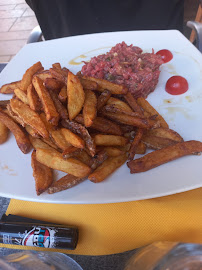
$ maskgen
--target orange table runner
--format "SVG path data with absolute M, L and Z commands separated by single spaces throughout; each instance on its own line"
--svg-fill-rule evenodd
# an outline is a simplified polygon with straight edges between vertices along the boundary
M 155 241 L 168 241 L 198 243 L 202 244 L 202 188 L 169 196 L 147 200 L 121 203 L 85 205 L 57 204 L 50 204 L 22 201 L 12 199 L 8 208 L 7 214 L 13 214 L 60 224 L 73 225 L 78 226 L 80 234 L 78 245 L 75 251 L 53 250 L 67 253 L 89 255 L 100 255 L 118 253 L 137 248 L 151 243 Z M 6 245 L 10 248 L 18 248 L 21 246 L 16 246 Z M 6 246 L 1 243 L 1 247 Z

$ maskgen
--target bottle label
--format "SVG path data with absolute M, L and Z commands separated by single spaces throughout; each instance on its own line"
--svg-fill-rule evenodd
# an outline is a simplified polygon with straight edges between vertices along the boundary
M 20 238 L 22 239 L 16 239 L 15 238 L 16 242 L 15 244 L 19 244 L 25 246 L 31 246 L 49 248 L 54 248 L 55 244 L 55 233 L 57 232 L 56 230 L 52 228 L 42 227 L 33 227 L 33 229 L 29 231 L 24 231 L 26 232 L 22 235 L 19 232 L 19 236 L 23 236 Z

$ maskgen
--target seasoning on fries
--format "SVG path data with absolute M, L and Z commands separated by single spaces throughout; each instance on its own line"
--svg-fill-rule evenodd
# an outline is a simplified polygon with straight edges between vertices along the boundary
M 125 86 L 116 84 L 106 80 L 74 74 L 66 68 L 62 67 L 59 63 L 54 63 L 49 70 L 44 70 L 41 63 L 37 62 L 24 73 L 22 80 L 4 85 L 0 89 L 0 93 L 9 94 L 14 92 L 14 97 L 9 101 L 0 101 L 0 144 L 8 140 L 8 134 L 9 130 L 14 134 L 17 144 L 22 152 L 26 154 L 33 148 L 31 161 L 37 196 L 46 191 L 50 194 L 71 188 L 88 179 L 92 182 L 98 183 L 103 181 L 129 159 L 127 164 L 130 169 L 131 173 L 143 172 L 186 155 L 191 155 L 202 151 L 202 143 L 197 141 L 190 141 L 184 142 L 180 134 L 168 128 L 168 125 L 162 116 L 142 97 L 136 99 Z M 58 170 L 68 174 L 57 181 L 53 181 L 53 170 Z M 133 160 L 137 153 L 145 156 Z M 156 150 L 145 155 L 147 149 Z

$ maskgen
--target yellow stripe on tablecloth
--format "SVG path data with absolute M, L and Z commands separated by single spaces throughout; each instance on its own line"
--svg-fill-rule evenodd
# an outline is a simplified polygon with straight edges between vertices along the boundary
M 7 214 L 12 214 L 46 221 L 61 224 L 78 226 L 80 235 L 78 244 L 76 250 L 72 251 L 66 250 L 53 250 L 67 253 L 89 255 L 102 255 L 122 252 L 140 247 L 151 243 L 155 241 L 166 241 L 198 243 L 202 244 L 202 188 L 169 196 L 141 201 L 108 204 L 84 205 L 58 204 L 50 204 L 22 201 L 12 199 L 7 210 Z M 18 246 L 6 245 L 10 248 L 18 248 Z M 6 246 L 1 243 L 1 247 Z

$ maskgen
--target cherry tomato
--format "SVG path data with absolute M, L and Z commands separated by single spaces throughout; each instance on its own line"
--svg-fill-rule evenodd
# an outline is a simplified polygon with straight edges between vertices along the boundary
M 173 55 L 170 51 L 166 49 L 161 49 L 163 50 L 159 50 L 156 54 L 156 55 L 160 55 L 164 63 L 166 63 L 170 61 L 171 59 L 172 61 Z
M 188 84 L 187 80 L 183 77 L 179 76 L 173 76 L 169 78 L 166 84 L 165 88 L 168 93 L 172 95 L 179 95 L 185 93 L 188 89 Z

